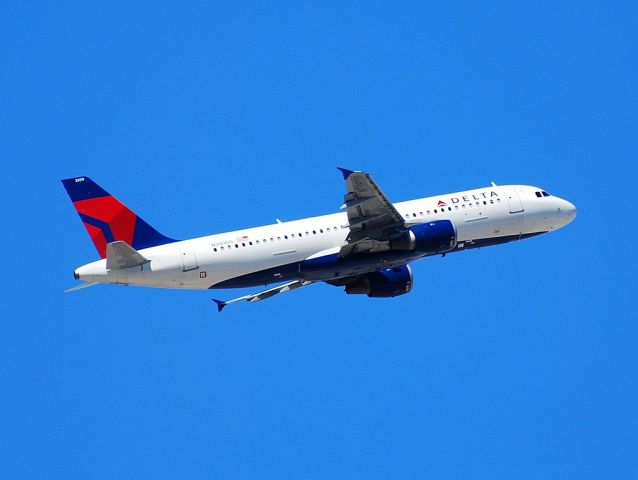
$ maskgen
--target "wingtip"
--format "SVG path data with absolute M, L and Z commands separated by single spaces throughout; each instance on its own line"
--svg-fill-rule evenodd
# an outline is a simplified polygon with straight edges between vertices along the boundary
M 223 301 L 215 299 L 211 299 L 216 303 L 218 311 L 218 312 L 222 312 L 225 306 L 226 308 L 227 303 Z
M 339 167 L 337 167 L 339 171 L 343 174 L 344 180 L 348 180 L 347 179 L 354 171 L 345 168 Z

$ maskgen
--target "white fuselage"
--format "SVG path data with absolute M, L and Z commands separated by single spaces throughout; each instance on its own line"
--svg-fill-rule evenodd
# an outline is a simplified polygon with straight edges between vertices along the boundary
M 343 212 L 201 237 L 140 250 L 141 255 L 151 261 L 141 266 L 124 269 L 108 270 L 104 259 L 79 267 L 75 273 L 76 277 L 91 282 L 97 282 L 170 288 L 197 289 L 222 288 L 274 283 L 284 279 L 276 268 L 297 263 L 307 259 L 336 253 L 345 245 L 349 230 L 347 215 Z M 577 209 L 569 202 L 554 196 L 537 196 L 542 189 L 530 186 L 513 185 L 509 186 L 496 186 L 396 203 L 394 207 L 404 218 L 408 225 L 440 220 L 451 220 L 457 231 L 457 251 L 472 247 L 473 243 L 479 241 L 486 245 L 502 243 L 498 240 L 525 238 L 530 235 L 553 231 L 573 221 Z M 270 281 L 261 278 L 253 283 L 249 279 L 240 284 L 233 284 L 232 279 L 249 278 L 251 274 L 268 270 Z

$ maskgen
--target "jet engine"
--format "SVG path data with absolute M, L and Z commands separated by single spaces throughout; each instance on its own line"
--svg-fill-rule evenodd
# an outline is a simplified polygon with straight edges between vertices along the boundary
M 347 294 L 365 294 L 371 298 L 386 298 L 393 297 L 405 294 L 411 291 L 413 284 L 412 268 L 408 265 L 404 265 L 398 267 L 377 271 L 362 275 L 346 285 L 345 290 Z
M 404 230 L 393 236 L 390 240 L 390 248 L 393 250 L 402 250 L 417 251 L 432 254 L 444 253 L 453 249 L 456 245 L 456 230 L 454 224 L 449 220 L 440 220 L 414 225 Z

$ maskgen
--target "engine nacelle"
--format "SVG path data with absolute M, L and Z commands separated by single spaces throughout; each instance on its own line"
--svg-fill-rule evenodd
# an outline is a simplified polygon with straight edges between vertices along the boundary
M 392 237 L 390 241 L 390 248 L 393 250 L 402 250 L 417 251 L 432 254 L 443 253 L 452 250 L 456 245 L 457 240 L 456 235 L 456 230 L 453 223 L 449 220 L 439 220 L 426 223 L 414 225 Z
M 347 294 L 365 294 L 369 297 L 374 298 L 384 298 L 393 297 L 405 294 L 412 290 L 413 282 L 412 268 L 408 265 L 372 272 L 361 276 L 356 280 L 346 286 L 345 290 Z

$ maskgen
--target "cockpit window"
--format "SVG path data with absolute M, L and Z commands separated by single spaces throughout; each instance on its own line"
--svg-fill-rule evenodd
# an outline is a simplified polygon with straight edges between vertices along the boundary
M 541 199 L 542 195 L 540 191 L 536 191 L 535 194 L 539 199 L 540 197 Z
M 541 192 L 544 197 L 548 197 L 551 195 L 547 193 L 548 192 L 543 191 Z

